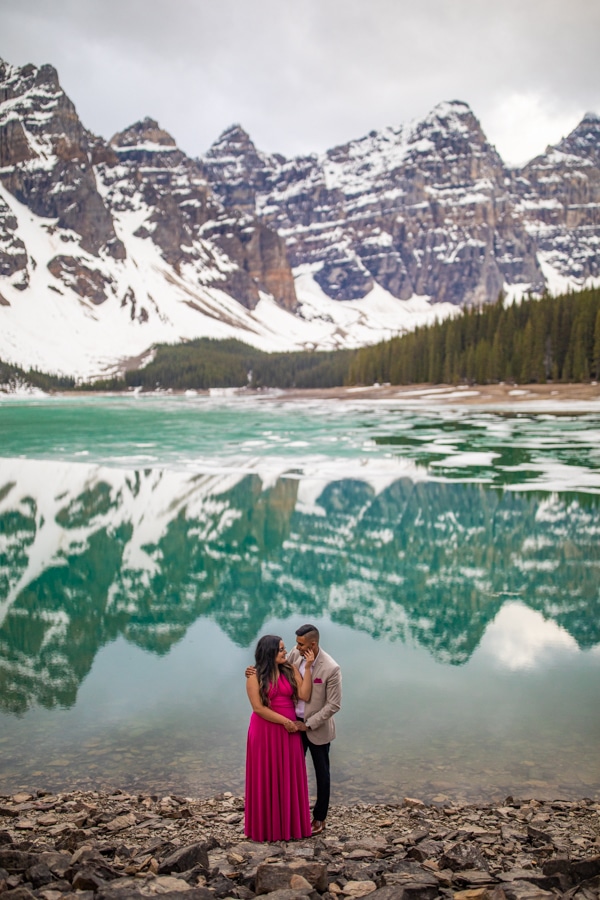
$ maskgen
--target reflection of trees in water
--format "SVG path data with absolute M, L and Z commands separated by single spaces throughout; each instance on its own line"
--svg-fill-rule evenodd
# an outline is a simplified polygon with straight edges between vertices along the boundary
M 165 654 L 199 616 L 213 618 L 237 645 L 250 646 L 268 618 L 331 616 L 333 620 L 382 638 L 418 641 L 438 659 L 460 665 L 468 659 L 507 597 L 515 597 L 565 628 L 583 649 L 600 642 L 598 582 L 600 513 L 596 496 L 504 492 L 475 484 L 419 482 L 401 478 L 377 495 L 367 482 L 345 479 L 326 485 L 313 512 L 297 510 L 298 480 L 281 478 L 265 491 L 258 475 L 247 475 L 226 491 L 207 494 L 191 513 L 194 479 L 186 487 L 188 500 L 175 505 L 159 540 L 142 548 L 151 565 L 142 569 L 124 561 L 135 530 L 132 514 L 146 474 L 137 472 L 117 486 L 99 480 L 74 497 L 64 497 L 55 518 L 66 548 L 45 561 L 39 574 L 21 587 L 0 628 L 0 703 L 4 709 L 22 713 L 33 701 L 47 707 L 74 705 L 79 684 L 88 672 L 99 648 L 119 635 L 152 653 Z M 39 522 L 36 498 L 27 497 L 0 515 L 0 587 L 5 597 L 26 571 Z M 3 490 L 17 495 L 14 483 Z

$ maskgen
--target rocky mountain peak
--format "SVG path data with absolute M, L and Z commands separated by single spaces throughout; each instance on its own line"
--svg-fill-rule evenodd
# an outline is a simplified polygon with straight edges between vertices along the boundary
M 51 66 L 14 67 L 2 62 L 0 69 L 0 181 L 6 190 L 0 193 L 0 276 L 8 277 L 7 292 L 10 297 L 39 281 L 41 292 L 67 293 L 96 307 L 116 301 L 129 321 L 144 325 L 153 313 L 164 325 L 165 319 L 143 280 L 137 277 L 138 257 L 128 263 L 126 245 L 144 258 L 151 258 L 169 286 L 169 279 L 183 279 L 183 294 L 188 280 L 194 300 L 196 290 L 218 290 L 230 301 L 254 309 L 264 294 L 290 310 L 296 306 L 294 284 L 283 239 L 261 222 L 226 211 L 208 186 L 200 165 L 182 152 L 171 135 L 149 116 L 114 135 L 110 144 L 86 131 Z M 34 259 L 29 251 L 13 197 L 39 218 L 36 225 L 45 236 Z M 126 264 L 112 269 L 107 256 Z
M 173 138 L 152 119 L 146 118 L 113 137 L 111 143 L 120 164 L 111 171 L 110 164 L 99 168 L 111 206 L 123 212 L 146 210 L 146 217 L 134 233 L 134 237 L 150 238 L 167 262 L 178 274 L 185 270 L 204 284 L 215 283 L 248 309 L 255 309 L 262 293 L 271 294 L 280 305 L 294 310 L 297 300 L 283 239 L 244 211 L 226 211 L 207 183 L 202 165 L 178 149 Z M 240 127 L 228 130 L 233 143 L 250 140 Z
M 480 129 L 479 123 L 468 103 L 460 100 L 454 100 L 450 101 L 442 101 L 435 106 L 423 121 L 426 122 L 439 122 L 444 124 L 450 128 L 461 129 L 467 127 L 472 129 L 473 125 Z
M 600 238 L 600 118 L 592 113 L 585 116 L 572 132 L 555 146 L 549 146 L 545 153 L 535 158 L 515 174 L 513 191 L 516 196 L 515 212 L 522 217 L 528 232 L 535 240 L 538 260 L 552 278 L 575 276 L 581 285 L 600 277 L 600 259 L 597 248 Z
M 176 141 L 170 134 L 161 128 L 156 120 L 147 117 L 142 120 L 135 123 L 124 130 L 114 135 L 110 140 L 110 144 L 115 147 L 125 148 L 142 146 L 146 149 L 155 145 L 162 148 L 167 147 L 176 148 Z
M 205 156 L 210 159 L 221 159 L 225 156 L 245 156 L 248 154 L 257 154 L 257 149 L 249 135 L 241 125 L 237 124 L 233 124 L 223 131 L 216 141 L 212 144 Z
M 424 119 L 405 126 L 385 128 L 331 149 L 324 154 L 284 160 L 256 152 L 253 144 L 233 131 L 231 145 L 221 139 L 204 161 L 207 177 L 224 204 L 258 212 L 262 219 L 286 236 L 293 266 L 310 266 L 317 284 L 334 300 L 358 300 L 367 296 L 377 284 L 402 301 L 416 294 L 434 297 L 437 302 L 476 303 L 495 298 L 506 279 L 540 283 L 532 243 L 511 220 L 506 192 L 506 169 L 467 103 L 460 101 L 439 103 Z M 518 249 L 519 265 L 508 264 L 509 248 Z
M 236 124 L 226 129 L 212 145 L 202 161 L 203 168 L 216 193 L 226 206 L 238 209 L 245 213 L 254 214 L 256 209 L 256 194 L 264 189 L 274 169 L 278 168 L 279 160 L 258 150 L 248 134 L 240 125 Z
M 556 146 L 559 151 L 590 161 L 596 166 L 600 164 L 600 116 L 592 112 L 588 112 L 572 132 Z
M 60 86 L 56 70 L 50 64 L 39 67 L 29 64 L 19 67 L 0 61 L 0 128 L 6 136 L 10 131 L 14 135 L 17 130 L 29 147 L 29 158 L 53 153 L 52 139 L 61 136 L 72 144 L 81 144 L 84 133 L 73 104 L 67 97 Z M 6 139 L 0 147 L 0 165 L 10 164 L 16 161 L 10 157 Z
M 441 175 L 445 182 L 463 183 L 483 178 L 496 182 L 503 182 L 505 166 L 495 148 L 488 142 L 480 123 L 467 103 L 460 101 L 452 101 L 439 103 L 425 119 L 413 126 L 410 143 L 413 158 L 420 157 L 438 181 Z M 439 162 L 443 163 L 443 172 L 440 171 Z
M 1 87 L 0 100 L 4 101 L 21 95 L 26 91 L 36 87 L 50 88 L 57 92 L 61 91 L 57 70 L 48 63 L 38 67 L 32 64 L 27 64 L 21 67 L 12 65 L 0 58 L 0 81 Z
M 0 179 L 9 192 L 38 216 L 55 219 L 59 227 L 69 229 L 81 236 L 83 249 L 97 256 L 103 250 L 117 258 L 123 258 L 125 250 L 115 233 L 112 218 L 98 192 L 92 162 L 92 150 L 98 140 L 85 129 L 79 119 L 74 105 L 61 88 L 56 70 L 50 64 L 39 67 L 29 64 L 19 67 L 1 63 L 0 71 Z
M 156 120 L 146 117 L 113 136 L 109 145 L 116 155 L 120 162 L 128 162 L 135 165 L 160 166 L 171 168 L 180 164 L 185 158 L 185 154 L 178 149 L 175 139 L 166 131 L 162 129 Z

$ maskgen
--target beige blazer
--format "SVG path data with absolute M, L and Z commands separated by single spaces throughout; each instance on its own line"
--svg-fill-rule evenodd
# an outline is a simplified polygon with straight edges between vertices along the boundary
M 341 708 L 342 690 L 342 679 L 340 667 L 333 658 L 320 648 L 312 669 L 312 691 L 310 700 L 305 702 L 305 711 L 304 720 L 308 727 L 307 736 L 311 743 L 319 745 L 328 743 L 335 738 L 335 724 L 333 718 L 334 714 Z M 295 647 L 288 655 L 289 662 L 299 668 L 303 658 Z

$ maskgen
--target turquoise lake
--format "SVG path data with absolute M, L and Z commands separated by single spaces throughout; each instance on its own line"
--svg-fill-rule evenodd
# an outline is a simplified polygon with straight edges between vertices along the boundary
M 224 396 L 62 397 L 0 401 L 0 794 L 23 788 L 111 787 L 198 796 L 243 791 L 246 732 L 250 713 L 243 673 L 260 635 L 279 633 L 291 649 L 296 627 L 310 620 L 320 627 L 323 645 L 342 665 L 344 696 L 332 750 L 333 802 L 394 801 L 410 795 L 429 801 L 490 801 L 506 797 L 600 798 L 600 410 L 574 413 L 568 408 L 435 407 L 424 402 L 289 401 L 282 397 Z

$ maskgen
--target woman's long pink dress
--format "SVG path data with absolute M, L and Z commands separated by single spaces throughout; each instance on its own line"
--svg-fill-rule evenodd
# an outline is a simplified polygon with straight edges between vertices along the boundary
M 245 814 L 245 834 L 252 840 L 261 842 L 297 839 L 311 836 L 311 821 L 306 767 L 302 741 L 300 733 L 289 734 L 283 725 L 270 722 L 253 712 L 250 720 L 247 741 Z M 269 689 L 270 709 L 295 721 L 292 686 L 284 675 L 280 675 L 277 684 Z

